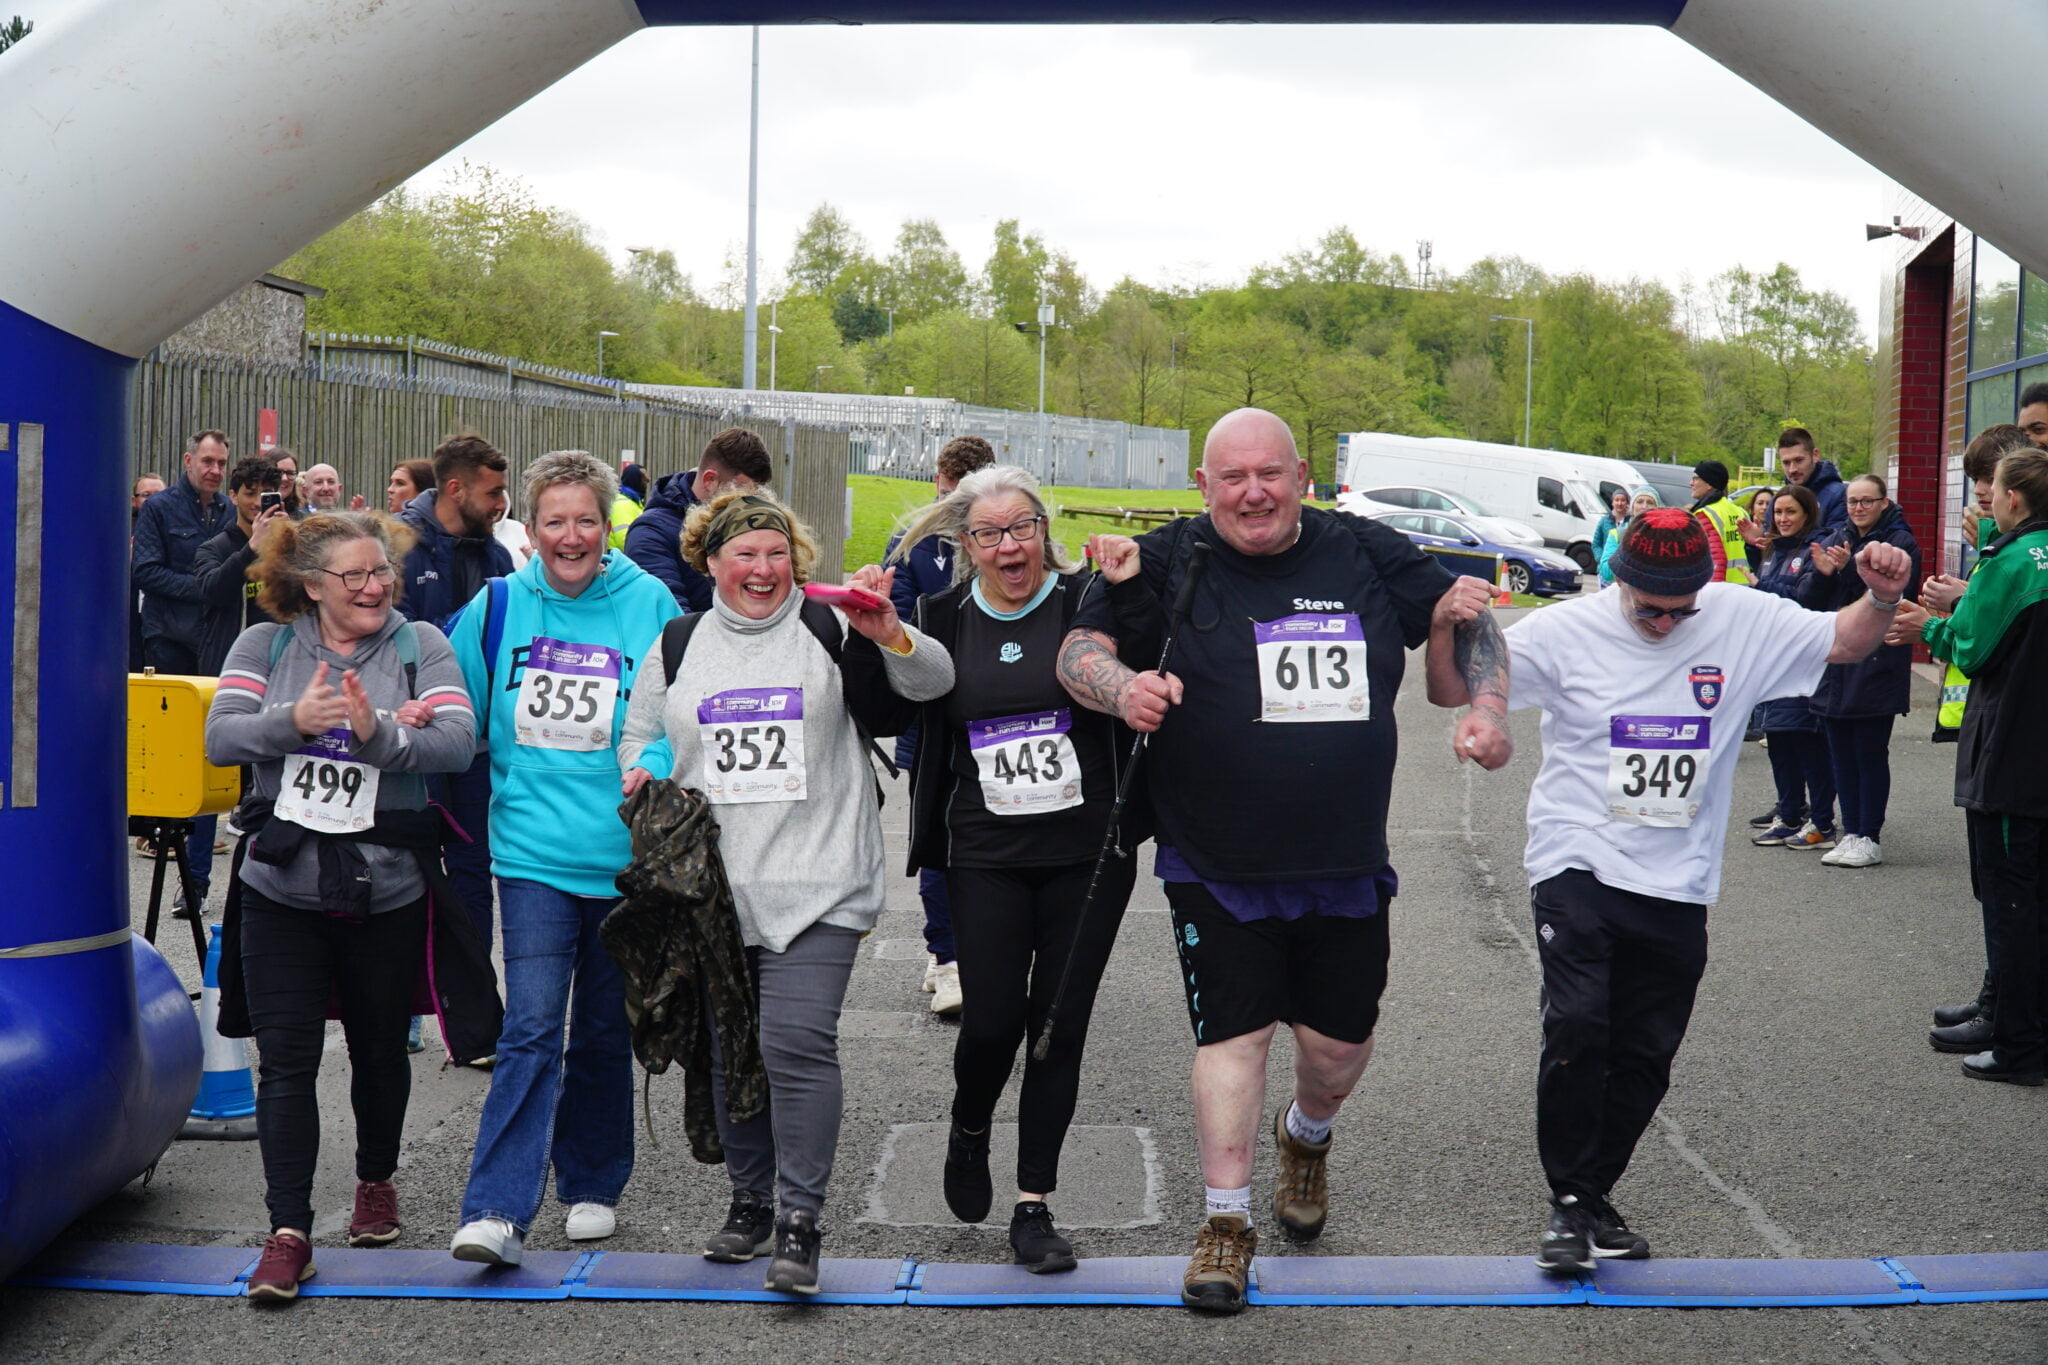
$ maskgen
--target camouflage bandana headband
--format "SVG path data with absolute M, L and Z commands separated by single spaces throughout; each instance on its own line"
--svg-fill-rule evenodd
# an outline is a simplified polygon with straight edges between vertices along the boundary
M 771 500 L 754 495 L 744 495 L 727 504 L 714 514 L 706 530 L 703 545 L 707 559 L 718 552 L 727 541 L 758 529 L 779 532 L 794 545 L 793 529 L 787 513 Z

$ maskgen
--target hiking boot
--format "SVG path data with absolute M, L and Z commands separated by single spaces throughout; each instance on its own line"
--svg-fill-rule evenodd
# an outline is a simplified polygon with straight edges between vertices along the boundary
M 301 1283 L 317 1273 L 309 1243 L 301 1237 L 278 1234 L 268 1237 L 264 1242 L 259 1263 L 247 1282 L 246 1293 L 250 1299 L 261 1301 L 290 1301 L 298 1296 Z
M 819 1292 L 819 1273 L 821 1233 L 816 1215 L 806 1210 L 794 1210 L 783 1216 L 775 1225 L 774 1256 L 764 1282 L 764 1289 L 769 1292 L 814 1295 Z
M 379 1246 L 395 1241 L 399 1237 L 401 1227 L 395 1188 L 390 1181 L 361 1181 L 356 1187 L 352 1217 L 347 1232 L 347 1244 L 352 1247 Z
M 500 1218 L 485 1218 L 463 1225 L 455 1235 L 451 1247 L 452 1257 L 461 1261 L 503 1266 L 519 1266 L 523 1257 L 523 1236 L 510 1221 Z
M 714 1262 L 732 1264 L 743 1263 L 774 1249 L 775 1227 L 772 1206 L 758 1195 L 742 1191 L 734 1193 L 725 1225 L 708 1239 L 703 1250 L 704 1258 Z
M 1194 1253 L 1184 1275 L 1182 1302 L 1193 1308 L 1222 1313 L 1235 1313 L 1243 1310 L 1249 1273 L 1257 1245 L 1257 1235 L 1244 1214 L 1219 1214 L 1210 1216 L 1198 1231 Z
M 992 1177 L 988 1166 L 990 1130 L 986 1128 L 977 1134 L 967 1134 L 956 1121 L 951 1127 L 943 1176 L 943 1189 L 948 1208 L 961 1223 L 973 1224 L 982 1222 L 989 1216 L 993 1199 Z
M 1587 1201 L 1586 1207 L 1591 1219 L 1590 1248 L 1595 1259 L 1647 1259 L 1650 1255 L 1650 1247 L 1646 1238 L 1630 1229 L 1620 1214 L 1604 1199 Z
M 1552 1210 L 1545 1230 L 1541 1236 L 1535 1261 L 1538 1268 L 1550 1273 L 1565 1274 L 1580 1271 L 1591 1271 L 1594 1267 L 1594 1257 L 1590 1245 L 1593 1223 L 1589 1210 L 1577 1196 L 1567 1195 L 1552 1199 Z
M 1053 1273 L 1073 1270 L 1077 1263 L 1070 1243 L 1058 1233 L 1049 1206 L 1041 1201 L 1023 1201 L 1016 1205 L 1010 1225 L 1009 1238 L 1016 1262 L 1035 1274 Z
M 1286 1127 L 1287 1105 L 1277 1112 L 1274 1126 L 1279 1165 L 1273 1196 L 1273 1210 L 1286 1241 L 1308 1244 L 1319 1236 L 1326 1221 L 1328 1206 L 1326 1159 L 1332 1139 L 1313 1145 L 1293 1136 Z

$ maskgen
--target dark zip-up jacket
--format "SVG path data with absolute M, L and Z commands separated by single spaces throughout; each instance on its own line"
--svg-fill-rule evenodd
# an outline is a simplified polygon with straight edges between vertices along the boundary
M 2042 756 L 2048 753 L 2048 576 L 2048 518 L 2036 517 L 2018 526 L 1985 549 L 1951 617 L 1929 621 L 1922 633 L 1931 652 L 1954 663 L 1970 678 L 1970 690 L 1957 747 L 1955 804 L 1978 811 L 2048 819 L 2048 783 L 2041 779 Z
M 1846 485 L 1832 461 L 1817 460 L 1805 487 L 1813 494 L 1820 506 L 1819 529 L 1824 532 L 1845 527 L 1848 523 L 1846 504 Z
M 697 501 L 692 490 L 695 471 L 687 470 L 661 477 L 650 490 L 645 508 L 627 530 L 623 551 L 629 559 L 668 586 L 679 607 L 691 612 L 705 612 L 711 609 L 713 587 L 711 581 L 684 561 L 679 544 L 685 518 Z
M 410 620 L 428 622 L 448 634 L 454 618 L 474 594 L 460 591 L 465 576 L 457 562 L 458 556 L 475 557 L 474 585 L 479 591 L 488 578 L 508 576 L 515 571 L 510 552 L 492 536 L 462 537 L 448 533 L 436 514 L 439 489 L 430 489 L 407 503 L 399 518 L 417 534 L 418 542 L 405 558 L 400 577 L 404 587 L 396 606 Z
M 1774 537 L 1754 584 L 1759 591 L 1798 601 L 1800 587 L 1816 575 L 1812 563 L 1812 549 L 1822 533 L 1813 528 L 1794 535 Z M 1767 700 L 1761 707 L 1761 726 L 1766 731 L 1815 731 L 1819 726 L 1808 697 L 1796 696 Z
M 146 500 L 134 525 L 132 586 L 143 593 L 142 632 L 145 639 L 168 638 L 197 650 L 204 630 L 204 608 L 194 568 L 200 546 L 234 522 L 236 513 L 229 500 L 217 492 L 203 497 L 187 475 L 181 475 L 177 482 Z
M 1828 665 L 1812 698 L 1812 710 L 1821 717 L 1842 719 L 1906 714 L 1910 709 L 1911 645 L 1879 646 L 1873 654 L 1859 662 Z M 1904 595 L 1916 600 L 1922 573 L 1919 547 L 1896 503 L 1889 506 L 1867 535 L 1856 530 L 1853 524 L 1822 533 L 1813 548 L 1844 545 L 1851 551 L 1851 561 L 1832 575 L 1810 573 L 1799 586 L 1797 600 L 1811 610 L 1836 612 L 1860 599 L 1867 590 L 1853 557 L 1867 542 L 1882 541 L 1906 551 L 1912 560 Z
M 918 718 L 920 737 L 911 778 L 911 823 L 907 872 L 914 874 L 921 868 L 944 869 L 947 865 L 947 806 L 952 787 L 953 746 L 959 741 L 958 727 L 948 723 L 946 694 L 920 704 Z M 973 581 L 969 578 L 936 595 L 923 597 L 915 603 L 915 625 L 950 651 L 957 647 L 961 612 L 974 609 L 970 597 Z M 1134 785 L 1119 823 L 1117 846 L 1127 854 L 1152 836 L 1153 822 L 1150 806 L 1141 784 Z M 1120 780 L 1133 735 L 1119 720 L 1076 704 L 1072 712 L 1075 723 L 1108 726 L 1112 784 Z M 1062 638 L 1070 628 L 1082 602 L 1105 587 L 1096 574 L 1072 574 L 1060 594 Z
M 257 557 L 238 521 L 200 547 L 194 566 L 205 612 L 202 633 L 196 650 L 201 674 L 219 677 L 226 658 L 238 636 L 247 626 L 275 620 L 255 602 L 256 585 L 246 576 Z

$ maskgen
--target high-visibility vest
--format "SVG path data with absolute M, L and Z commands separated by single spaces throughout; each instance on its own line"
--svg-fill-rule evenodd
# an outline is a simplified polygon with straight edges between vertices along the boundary
M 1937 731 L 1956 731 L 1960 729 L 1966 707 L 1971 680 L 1953 664 L 1946 661 L 1937 716 Z M 1996 523 L 1992 519 L 1980 518 L 1978 525 L 1978 545 L 1987 545 L 1997 536 Z M 1973 562 L 1969 573 L 1974 574 L 1976 566 Z
M 1727 561 L 1726 582 L 1746 585 L 1752 582 L 1746 555 L 1746 544 L 1737 525 L 1744 514 L 1733 501 L 1723 496 L 1703 506 L 1700 510 L 1713 524 L 1722 541 Z

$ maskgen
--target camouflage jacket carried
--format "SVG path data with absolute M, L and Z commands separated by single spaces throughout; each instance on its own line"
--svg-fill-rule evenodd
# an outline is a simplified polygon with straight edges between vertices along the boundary
M 651 1078 L 679 1061 L 684 1069 L 686 1131 L 695 1159 L 706 1164 L 723 1163 L 711 1083 L 712 1047 L 721 1049 L 730 1119 L 744 1123 L 767 1109 L 768 1085 L 758 1045 L 758 1001 L 732 894 L 718 849 L 719 827 L 704 794 L 664 778 L 647 782 L 619 808 L 631 832 L 632 861 L 615 881 L 624 899 L 602 922 L 599 937 L 626 977 L 628 1014 L 635 1054 Z M 705 1019 L 706 998 L 716 1027 Z

